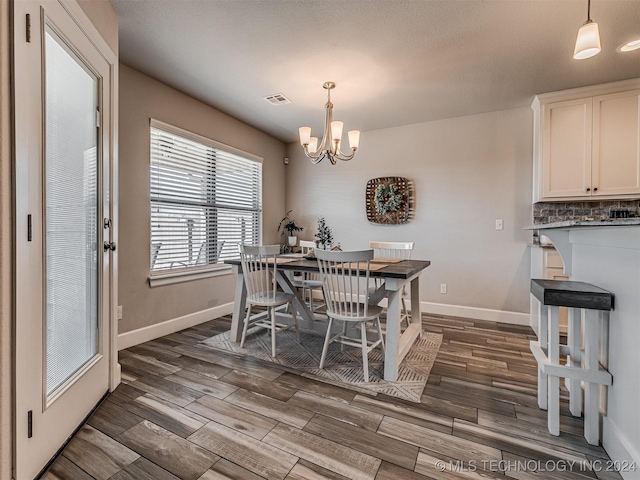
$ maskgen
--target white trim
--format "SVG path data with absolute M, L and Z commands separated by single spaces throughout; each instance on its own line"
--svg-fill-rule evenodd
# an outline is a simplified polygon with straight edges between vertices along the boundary
M 640 87 L 640 77 L 626 80 L 570 89 L 559 91 L 540 94 L 536 96 L 532 102 L 531 106 L 534 110 L 547 103 L 559 101 L 570 100 L 601 95 L 626 91 L 636 89 Z
M 231 314 L 233 311 L 233 302 L 229 302 L 221 305 L 162 322 L 157 324 L 151 325 L 135 330 L 123 333 L 118 335 L 118 350 L 124 349 L 179 331 L 222 316 Z
M 217 266 L 214 268 L 195 270 L 191 269 L 187 271 L 169 271 L 165 273 L 155 273 L 150 275 L 148 279 L 150 287 L 156 287 L 197 280 L 219 276 L 233 274 L 231 265 L 225 265 L 223 266 Z
M 446 304 L 442 304 L 429 302 L 421 302 L 421 309 L 422 313 L 430 314 L 454 316 L 489 321 L 528 326 L 530 325 L 530 314 L 525 313 L 497 310 Z
M 619 463 L 624 464 L 625 461 L 627 465 L 634 463 L 640 468 L 640 453 L 630 440 L 623 435 L 615 424 L 607 416 L 603 416 L 603 438 L 602 443 L 606 453 L 610 456 L 612 464 Z M 624 480 L 638 480 L 639 476 L 637 471 L 626 469 L 626 471 L 619 472 Z M 603 467 L 607 464 L 603 461 Z

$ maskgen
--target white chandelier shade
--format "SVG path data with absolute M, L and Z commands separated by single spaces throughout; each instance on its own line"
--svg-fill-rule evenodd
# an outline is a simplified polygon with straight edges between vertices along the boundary
M 351 150 L 350 154 L 343 153 L 340 148 L 342 137 L 344 124 L 340 121 L 334 121 L 332 112 L 333 108 L 330 98 L 330 92 L 335 86 L 335 82 L 326 82 L 322 85 L 327 91 L 327 101 L 325 105 L 325 126 L 321 141 L 316 137 L 311 137 L 311 127 L 304 126 L 299 128 L 299 138 L 305 154 L 315 165 L 326 158 L 335 166 L 337 160 L 346 161 L 351 160 L 359 146 L 360 131 L 354 130 L 348 132 L 349 143 Z

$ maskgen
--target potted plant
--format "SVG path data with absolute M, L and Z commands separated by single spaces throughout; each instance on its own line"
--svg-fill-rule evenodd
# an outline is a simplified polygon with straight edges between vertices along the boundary
M 297 242 L 297 237 L 294 233 L 303 231 L 303 227 L 296 224 L 295 220 L 289 217 L 292 211 L 293 210 L 289 210 L 284 217 L 280 222 L 278 226 L 278 232 L 280 232 L 281 236 L 284 235 L 284 231 L 288 232 L 288 245 L 291 247 L 295 246 Z
M 317 227 L 317 232 L 314 236 L 317 238 L 317 242 L 318 248 L 327 249 L 331 249 L 333 241 L 333 236 L 331 228 L 327 225 L 324 217 L 318 218 Z

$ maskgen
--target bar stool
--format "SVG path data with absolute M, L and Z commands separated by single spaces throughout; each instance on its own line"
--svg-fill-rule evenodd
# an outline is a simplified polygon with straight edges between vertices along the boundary
M 582 404 L 582 389 L 581 382 L 585 382 L 584 409 L 584 437 L 590 445 L 600 445 L 599 385 L 608 386 L 612 384 L 612 376 L 606 369 L 608 361 L 608 346 L 609 312 L 614 308 L 614 294 L 585 282 L 532 279 L 530 292 L 541 302 L 538 325 L 538 341 L 530 341 L 530 349 L 538 364 L 538 403 L 540 408 L 548 410 L 548 428 L 551 435 L 559 436 L 559 383 L 560 377 L 567 379 L 570 396 L 569 400 L 571 415 L 581 416 Z M 560 345 L 559 322 L 559 310 L 560 306 L 569 308 L 568 334 L 567 345 Z M 560 365 L 560 354 L 567 356 L 567 365 Z M 584 310 L 584 330 L 581 329 Z M 602 395 L 603 407 L 607 395 Z M 584 342 L 584 350 L 580 346 Z

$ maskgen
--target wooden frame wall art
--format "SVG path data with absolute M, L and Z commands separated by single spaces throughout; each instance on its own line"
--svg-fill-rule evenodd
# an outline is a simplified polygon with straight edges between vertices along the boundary
M 367 218 L 370 222 L 380 224 L 399 224 L 408 223 L 411 219 L 413 212 L 413 188 L 412 183 L 409 179 L 402 177 L 380 177 L 368 180 L 365 194 Z

